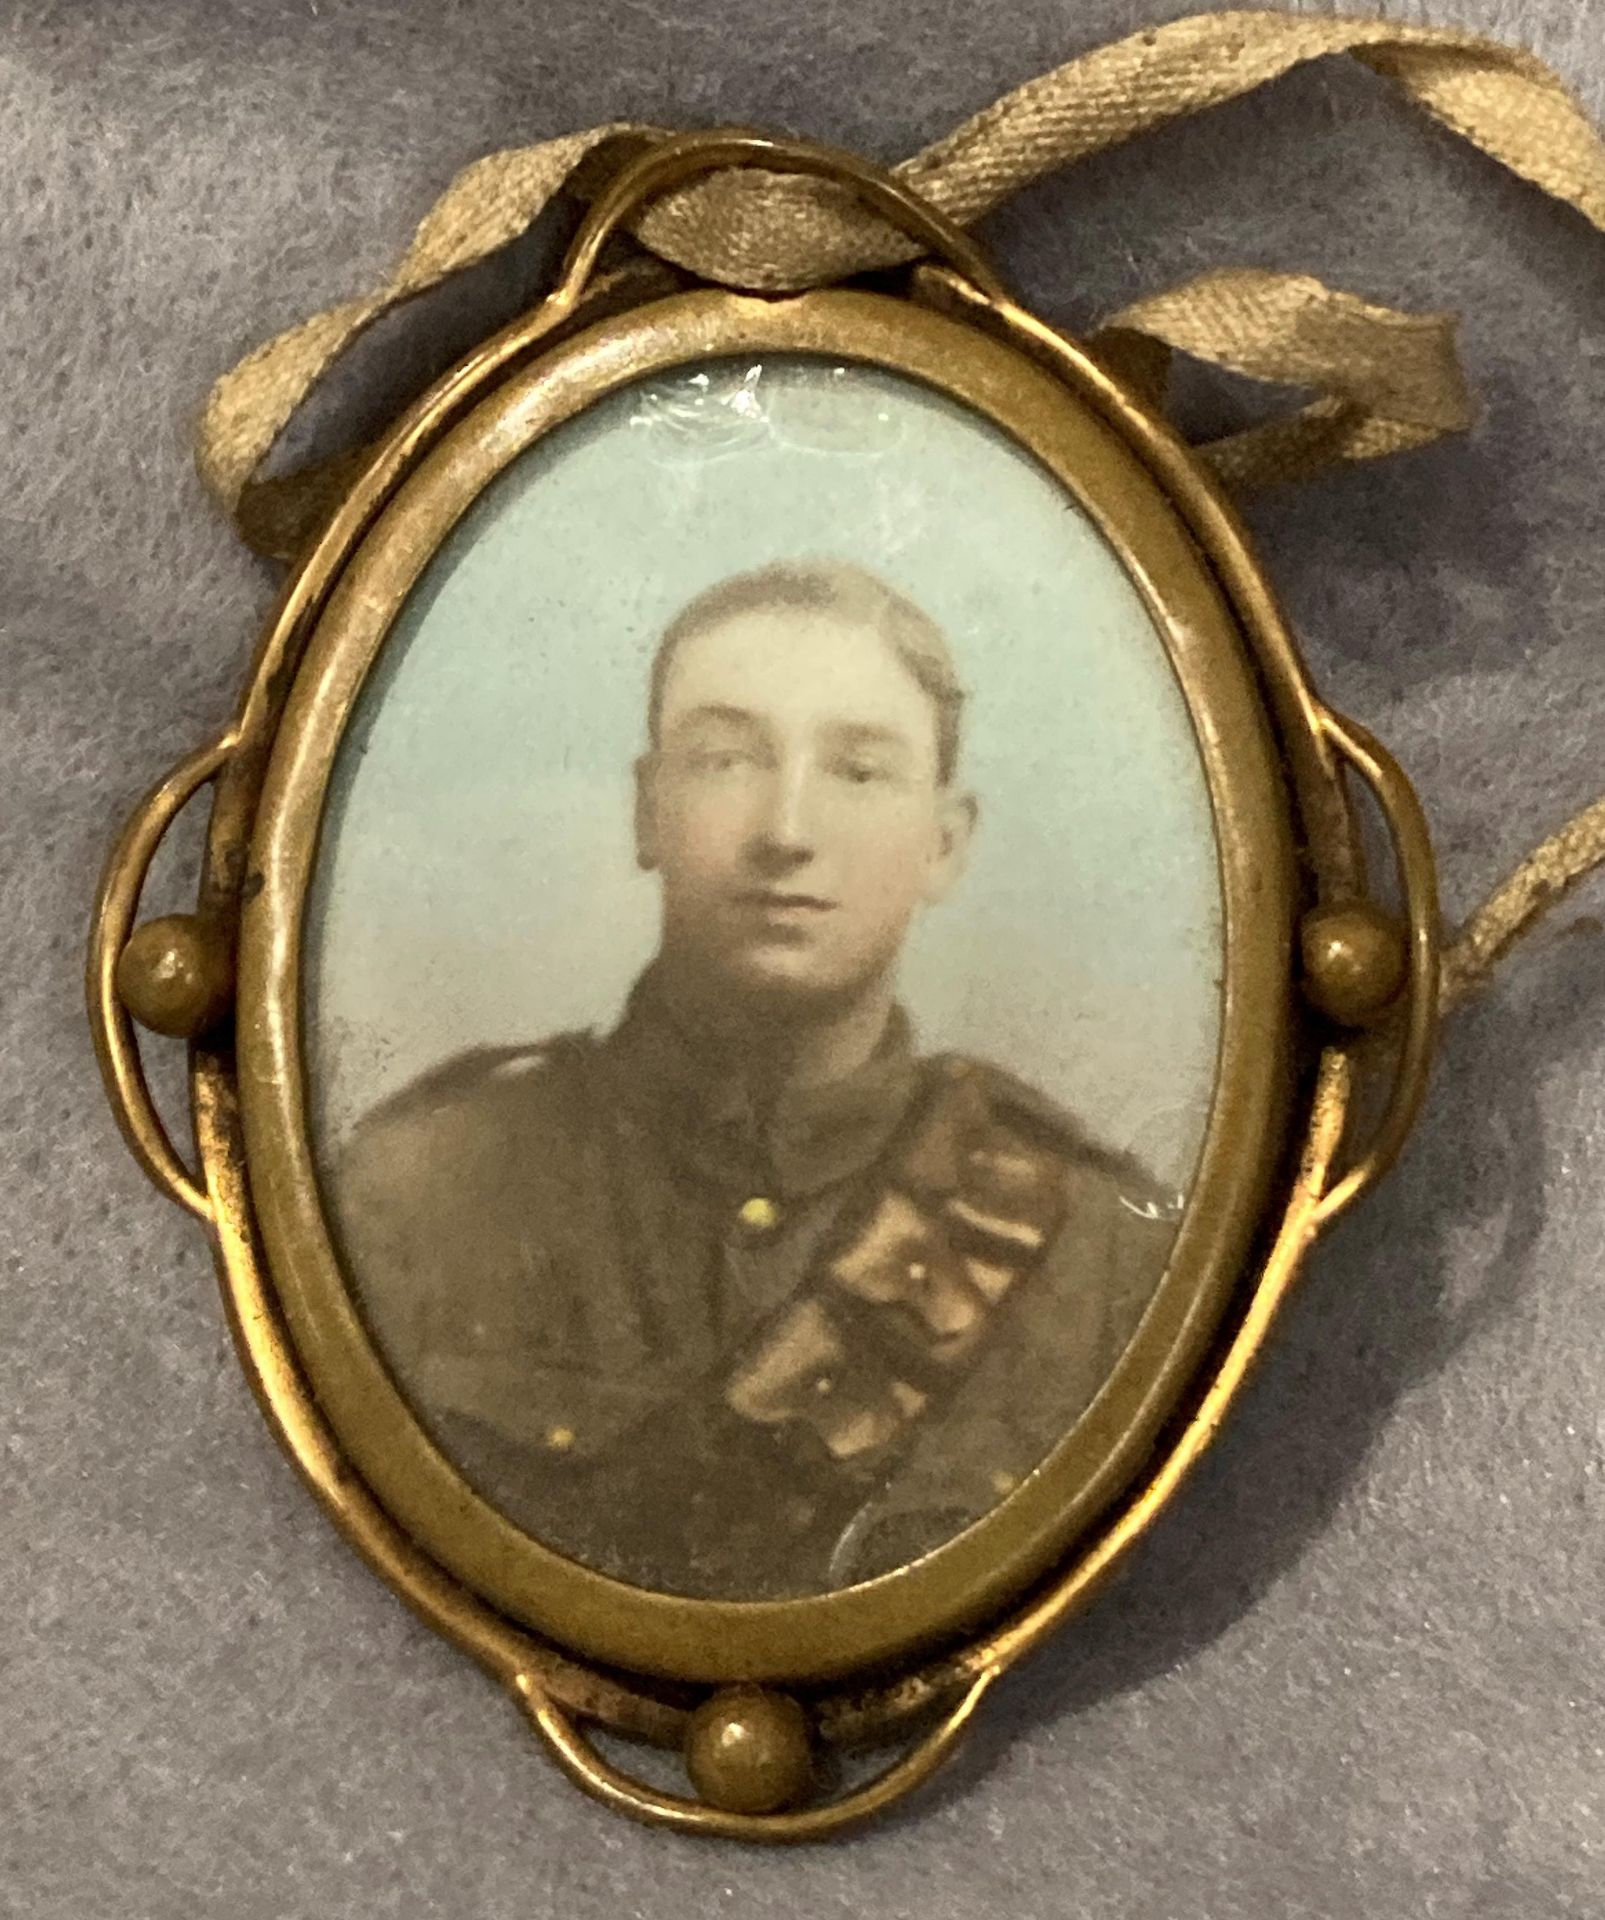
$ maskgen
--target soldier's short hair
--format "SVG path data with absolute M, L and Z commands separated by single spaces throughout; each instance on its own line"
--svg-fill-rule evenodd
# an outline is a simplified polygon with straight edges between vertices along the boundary
M 751 612 L 785 607 L 825 612 L 869 628 L 883 639 L 933 704 L 939 781 L 946 786 L 956 770 L 964 694 L 944 632 L 925 611 L 866 567 L 832 558 L 781 561 L 725 578 L 695 596 L 672 619 L 661 635 L 651 666 L 647 720 L 649 743 L 657 747 L 664 688 L 675 653 L 688 639 L 731 618 Z

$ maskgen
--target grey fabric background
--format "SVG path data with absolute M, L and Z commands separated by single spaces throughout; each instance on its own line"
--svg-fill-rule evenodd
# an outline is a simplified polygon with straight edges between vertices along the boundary
M 638 1831 L 584 1802 L 544 1763 L 511 1707 L 358 1567 L 275 1452 L 230 1355 L 202 1234 L 146 1187 L 121 1149 L 98 1089 L 78 1003 L 81 934 L 102 849 L 138 790 L 224 719 L 273 584 L 210 510 L 189 467 L 189 423 L 211 377 L 262 335 L 374 279 L 455 167 L 483 150 L 618 116 L 778 123 L 893 157 L 1070 52 L 1184 9 L 1140 0 L 1022 0 L 989 12 L 943 0 L 714 0 L 9 2 L 0 25 L 0 445 L 0 846 L 0 1430 L 0 1912 L 43 1920 L 186 1916 L 855 1914 L 1463 1919 L 1597 1914 L 1605 1904 L 1605 1753 L 1600 1608 L 1605 1585 L 1605 1304 L 1605 991 L 1598 884 L 1450 1032 L 1429 1115 L 1400 1174 L 1321 1250 L 1241 1411 L 1205 1469 L 1096 1610 L 998 1690 L 968 1751 L 941 1785 L 879 1828 L 832 1847 L 769 1855 Z M 991 240 L 1029 297 L 1068 323 L 1223 261 L 1306 267 L 1376 298 L 1465 309 L 1464 349 L 1487 406 L 1470 440 L 1258 502 L 1253 515 L 1324 688 L 1401 752 L 1435 820 L 1453 910 L 1605 782 L 1605 240 L 1408 113 L 1371 77 L 1332 64 L 1045 185 L 991 224 Z M 377 413 L 409 375 L 519 301 L 529 251 L 379 344 L 338 388 L 344 420 Z M 1424 11 L 1524 38 L 1605 111 L 1601 0 L 1437 0 Z

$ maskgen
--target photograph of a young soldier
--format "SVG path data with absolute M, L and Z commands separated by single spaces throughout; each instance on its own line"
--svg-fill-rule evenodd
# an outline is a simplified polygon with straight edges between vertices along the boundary
M 366 1317 L 401 1388 L 444 1452 L 490 1502 L 547 1544 L 634 1583 L 714 1598 L 777 1597 L 852 1584 L 928 1551 L 998 1504 L 1064 1435 L 1113 1369 L 1163 1271 L 1175 1224 L 1144 1170 L 1099 1146 L 1099 1115 L 1073 1116 L 1024 1079 L 983 1058 L 921 1054 L 897 992 L 898 962 L 912 925 L 960 883 L 980 814 L 959 773 L 963 691 L 945 634 L 912 600 L 857 564 L 810 558 L 733 576 L 698 595 L 666 626 L 653 657 L 633 809 L 637 860 L 661 891 L 659 944 L 614 1026 L 452 1056 L 361 1120 L 331 1182 L 332 1217 Z

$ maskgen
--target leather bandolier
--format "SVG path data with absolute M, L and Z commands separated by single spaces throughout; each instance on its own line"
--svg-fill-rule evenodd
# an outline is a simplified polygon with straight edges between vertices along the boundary
M 737 1358 L 722 1384 L 722 1400 L 740 1417 L 776 1430 L 801 1451 L 834 1461 L 884 1459 L 912 1427 L 938 1413 L 985 1346 L 996 1315 L 1058 1228 L 1065 1202 L 1060 1162 L 990 1110 L 968 1062 L 947 1061 L 915 1128 L 875 1184 L 871 1197 L 838 1244 L 817 1261 L 802 1287 Z

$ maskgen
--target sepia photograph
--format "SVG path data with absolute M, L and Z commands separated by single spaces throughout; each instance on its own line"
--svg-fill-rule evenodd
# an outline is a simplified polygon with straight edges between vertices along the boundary
M 912 378 L 796 354 L 712 362 L 615 393 L 539 441 L 480 497 L 422 576 L 365 687 L 336 764 L 307 923 L 305 1049 L 319 1181 L 349 1287 L 395 1382 L 438 1448 L 480 1495 L 532 1537 L 596 1570 L 656 1591 L 738 1601 L 832 1592 L 908 1564 L 952 1539 L 1015 1492 L 1096 1401 L 1164 1275 L 1211 1108 L 1221 1024 L 1222 906 L 1212 807 L 1185 700 L 1142 589 L 1062 485 L 984 418 Z

